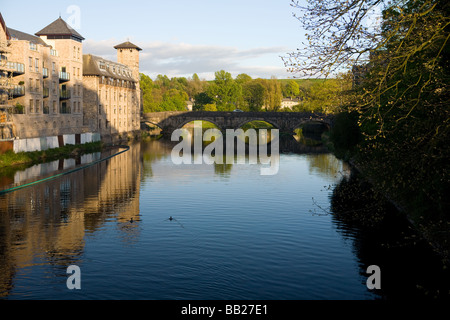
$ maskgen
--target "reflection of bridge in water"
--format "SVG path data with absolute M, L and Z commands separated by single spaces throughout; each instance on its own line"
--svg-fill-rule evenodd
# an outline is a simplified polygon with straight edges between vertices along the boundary
M 222 132 L 226 129 L 236 129 L 240 128 L 247 123 L 254 121 L 264 121 L 272 125 L 275 129 L 279 129 L 281 133 L 286 133 L 293 134 L 295 129 L 306 123 L 317 122 L 323 123 L 329 128 L 333 126 L 333 115 L 329 115 L 318 113 L 296 112 L 210 112 L 206 111 L 190 112 L 182 112 L 171 111 L 169 112 L 164 112 L 144 113 L 141 119 L 141 123 L 149 123 L 157 126 L 162 129 L 162 135 L 170 136 L 174 130 L 181 128 L 188 123 L 197 120 L 201 120 L 210 122 L 217 126 Z

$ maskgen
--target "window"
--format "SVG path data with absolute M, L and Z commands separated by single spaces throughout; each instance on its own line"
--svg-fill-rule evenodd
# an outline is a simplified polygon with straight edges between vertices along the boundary
M 39 72 L 39 59 L 36 58 L 35 61 L 35 72 Z
M 56 50 L 52 49 L 51 48 L 50 53 L 52 56 L 58 56 L 58 54 Z
M 29 100 L 29 105 L 30 113 L 33 113 L 34 107 L 34 100 L 32 99 Z
M 52 90 L 53 94 L 56 94 L 56 82 L 53 82 Z
M 38 49 L 36 44 L 31 42 L 30 43 L 30 50 L 35 51 L 39 50 Z
M 37 113 L 41 112 L 40 111 L 40 100 L 36 100 L 35 111 Z
M 77 54 L 77 58 L 80 59 L 80 48 L 78 48 Z
M 40 89 L 40 80 L 38 79 L 36 79 L 36 91 L 39 91 Z
M 78 102 L 78 112 L 81 113 L 81 102 Z
M 56 63 L 54 62 L 52 62 L 52 73 L 56 73 Z
M 33 61 L 31 56 L 30 58 L 29 56 L 29 70 L 32 71 L 33 65 L 32 61 Z
M 29 81 L 29 89 L 30 91 L 34 91 L 33 81 L 34 80 L 30 78 Z
M 75 60 L 76 56 L 76 48 L 74 45 L 73 50 L 73 57 Z
M 53 113 L 57 113 L 56 101 L 53 101 Z

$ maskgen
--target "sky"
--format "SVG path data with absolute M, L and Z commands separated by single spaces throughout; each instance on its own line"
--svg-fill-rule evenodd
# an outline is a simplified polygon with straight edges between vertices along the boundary
M 281 58 L 301 46 L 305 39 L 301 24 L 293 15 L 298 9 L 291 7 L 291 0 L 172 0 L 168 1 L 154 0 L 144 1 L 140 0 L 78 1 L 72 0 L 51 1 L 47 0 L 33 1 L 24 0 L 20 1 L 0 0 L 0 11 L 8 27 L 31 34 L 35 34 L 60 16 L 84 37 L 83 48 L 84 54 L 94 54 L 116 62 L 116 50 L 112 47 L 128 40 L 143 49 L 140 53 L 140 71 L 154 79 L 159 74 L 175 77 L 191 77 L 196 72 L 202 79 L 213 80 L 215 71 L 224 70 L 231 73 L 233 77 L 244 72 L 254 78 L 269 78 L 274 76 L 280 79 L 294 78 L 294 74 L 288 72 Z

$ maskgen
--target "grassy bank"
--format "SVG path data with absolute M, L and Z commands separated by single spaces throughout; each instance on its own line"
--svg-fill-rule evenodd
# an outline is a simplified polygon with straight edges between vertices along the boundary
M 12 151 L 8 151 L 5 153 L 0 155 L 0 168 L 1 168 L 32 165 L 45 162 L 75 157 L 90 153 L 101 151 L 103 147 L 102 142 L 93 142 L 80 145 L 67 145 L 63 147 L 51 149 L 43 151 L 23 152 L 16 153 Z

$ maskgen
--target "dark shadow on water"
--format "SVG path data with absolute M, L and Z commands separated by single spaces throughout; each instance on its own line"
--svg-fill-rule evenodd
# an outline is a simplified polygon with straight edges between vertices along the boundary
M 439 299 L 446 300 L 450 298 L 450 275 L 442 260 L 432 249 L 428 242 L 418 234 L 404 216 L 380 194 L 374 191 L 357 173 L 353 173 L 349 178 L 344 178 L 334 189 L 331 199 L 331 211 L 338 231 L 345 238 L 351 241 L 355 252 L 360 264 L 360 271 L 364 280 L 369 276 L 366 272 L 368 266 L 373 265 L 379 266 L 381 270 L 381 289 L 373 291 L 382 299 L 394 300 Z

